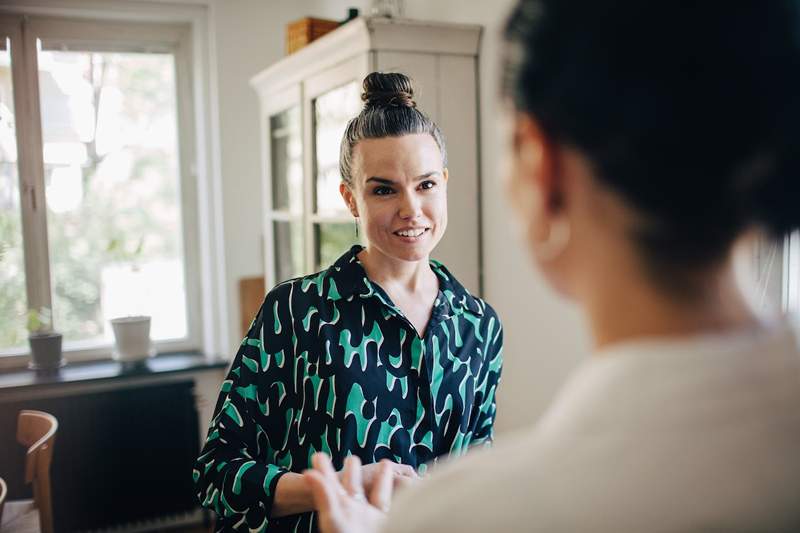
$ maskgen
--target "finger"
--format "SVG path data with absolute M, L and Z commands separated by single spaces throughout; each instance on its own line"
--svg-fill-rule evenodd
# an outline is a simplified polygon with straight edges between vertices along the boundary
M 321 515 L 330 514 L 338 514 L 339 510 L 338 507 L 337 490 L 336 486 L 331 483 L 330 480 L 317 470 L 306 470 L 303 475 L 307 485 L 311 491 L 314 507 Z
M 394 476 L 394 491 L 401 491 L 415 484 L 419 481 L 420 477 L 400 476 Z
M 419 476 L 414 468 L 409 465 L 400 465 L 395 465 L 395 473 L 398 475 L 413 478 L 418 478 Z
M 338 485 L 338 479 L 334 468 L 328 455 L 322 452 L 317 452 L 312 457 L 312 464 L 315 470 L 321 474 L 325 478 L 329 480 L 336 480 Z
M 391 462 L 385 460 L 381 461 L 380 468 L 373 483 L 372 489 L 369 496 L 370 503 L 385 512 L 387 512 L 389 508 L 392 496 L 394 479 L 394 470 Z
M 361 463 L 360 459 L 356 456 L 351 455 L 346 458 L 344 463 L 343 482 L 344 487 L 347 492 L 355 497 L 359 497 L 363 498 L 364 494 Z

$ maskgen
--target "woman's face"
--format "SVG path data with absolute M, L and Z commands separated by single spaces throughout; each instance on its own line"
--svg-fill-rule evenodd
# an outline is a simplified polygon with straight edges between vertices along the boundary
M 433 137 L 428 133 L 362 140 L 353 149 L 352 187 L 342 183 L 340 190 L 351 212 L 359 218 L 362 229 L 369 246 L 387 257 L 404 261 L 419 261 L 427 259 L 444 234 L 447 224 L 447 189 L 448 173 L 443 164 L 441 152 Z
M 508 145 L 511 149 L 506 158 L 506 183 L 511 203 L 515 209 L 520 228 L 537 267 L 551 286 L 562 295 L 578 301 L 586 297 L 585 288 L 601 283 L 608 287 L 616 276 L 629 276 L 621 265 L 638 265 L 639 260 L 630 235 L 641 222 L 639 216 L 620 196 L 597 181 L 591 163 L 578 148 L 556 143 L 546 135 L 534 117 L 507 106 L 504 114 Z
M 552 287 L 564 295 L 572 296 L 567 272 L 572 272 L 569 249 L 569 237 L 559 239 L 556 228 L 560 223 L 563 228 L 566 215 L 563 211 L 559 214 L 547 208 L 548 200 L 554 197 L 557 178 L 554 174 L 553 149 L 548 152 L 542 134 L 531 120 L 515 111 L 508 103 L 501 114 L 502 130 L 507 136 L 506 144 L 508 148 L 504 162 L 503 174 L 510 202 L 515 211 L 519 230 L 530 250 L 535 264 Z M 550 250 L 544 250 L 545 246 L 549 246 Z

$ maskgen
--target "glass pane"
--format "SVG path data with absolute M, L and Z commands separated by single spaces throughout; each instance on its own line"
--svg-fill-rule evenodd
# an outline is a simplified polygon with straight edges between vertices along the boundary
M 303 230 L 302 223 L 298 221 L 273 221 L 275 263 L 276 281 L 280 282 L 303 275 Z
M 784 263 L 786 271 L 785 276 L 785 297 L 783 300 L 785 312 L 793 314 L 800 312 L 800 232 L 795 231 L 784 239 Z
M 783 270 L 784 262 L 784 254 L 789 251 L 787 246 L 789 239 L 774 240 L 765 238 L 761 238 L 756 242 L 753 257 L 755 278 L 757 290 L 757 304 L 760 308 L 773 309 L 780 309 L 783 302 L 784 274 Z M 787 276 L 792 273 L 786 272 Z
M 302 143 L 300 125 L 300 108 L 296 106 L 288 110 L 270 117 L 272 196 L 272 209 L 277 210 L 288 210 L 299 214 L 302 210 Z
M 355 234 L 355 228 L 353 222 L 346 222 L 340 223 L 327 223 L 315 224 L 314 230 L 315 238 L 315 246 L 316 270 L 324 269 L 328 267 L 332 264 L 345 252 L 353 245 L 358 243 L 358 239 Z
M 25 346 L 27 335 L 24 318 L 27 304 L 21 222 L 21 213 L 17 161 L 15 121 L 12 86 L 10 48 L 10 42 L 5 38 L 6 47 L 0 51 L 0 350 Z
M 315 134 L 315 208 L 317 213 L 326 214 L 338 214 L 347 213 L 344 203 L 339 192 L 341 177 L 339 171 L 339 158 L 341 142 L 348 121 L 357 115 L 361 110 L 360 91 L 358 83 L 353 82 L 330 91 L 317 98 L 314 102 Z
M 64 51 L 40 51 L 39 72 L 53 303 L 54 326 L 63 333 L 66 341 L 111 342 L 112 336 L 109 319 L 119 316 L 145 314 L 152 316 L 151 337 L 157 339 L 186 337 L 187 329 L 176 105 L 175 65 L 171 54 L 107 53 Z

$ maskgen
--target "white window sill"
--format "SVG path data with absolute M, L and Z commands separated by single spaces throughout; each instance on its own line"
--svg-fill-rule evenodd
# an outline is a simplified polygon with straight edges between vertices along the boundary
M 105 361 L 112 360 L 113 345 L 108 343 L 88 342 L 70 342 L 63 352 L 62 358 L 68 363 L 79 363 Z M 27 346 L 22 350 L 17 351 L 13 350 L 0 351 L 0 372 L 23 369 L 27 368 L 31 358 L 29 350 Z M 175 339 L 155 342 L 153 343 L 157 353 L 180 352 L 200 352 L 197 346 L 186 339 Z

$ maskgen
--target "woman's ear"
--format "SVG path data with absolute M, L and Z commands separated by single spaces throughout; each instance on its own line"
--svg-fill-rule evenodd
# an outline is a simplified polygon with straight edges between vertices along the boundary
M 518 113 L 515 118 L 513 146 L 517 165 L 517 170 L 520 179 L 533 181 L 528 184 L 534 186 L 541 196 L 543 208 L 547 211 L 558 211 L 563 204 L 563 185 L 560 181 L 559 164 L 559 158 L 557 146 L 545 133 L 536 119 L 527 113 Z
M 339 190 L 349 210 L 353 216 L 357 218 L 359 216 L 355 198 L 352 191 L 348 185 L 343 181 L 340 184 Z

